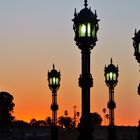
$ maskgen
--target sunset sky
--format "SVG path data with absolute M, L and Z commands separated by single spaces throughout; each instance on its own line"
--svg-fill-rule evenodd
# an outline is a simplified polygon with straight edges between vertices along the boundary
M 0 90 L 8 92 L 14 96 L 15 109 L 13 114 L 17 119 L 22 120 L 29 121 L 33 118 L 40 119 L 44 119 L 48 116 L 51 116 L 51 112 L 50 108 L 52 95 L 48 85 L 47 76 L 48 70 L 51 70 L 54 62 L 57 70 L 61 70 L 61 85 L 58 91 L 58 103 L 59 105 L 58 116 L 63 115 L 65 110 L 68 110 L 70 116 L 73 117 L 73 107 L 77 105 L 77 111 L 81 111 L 81 90 L 78 86 L 78 79 L 81 72 L 81 52 L 75 44 L 74 39 L 73 23 L 71 20 L 74 16 L 74 7 L 79 11 L 83 8 L 84 0 L 0 0 Z M 139 70 L 140 68 L 134 56 L 134 51 L 132 45 L 132 38 L 134 35 L 135 28 L 140 29 L 140 0 L 88 0 L 89 7 L 91 7 L 92 11 L 97 10 L 98 20 L 100 18 L 97 44 L 91 54 L 91 73 L 93 76 L 94 82 L 94 86 L 91 90 L 91 112 L 97 112 L 103 116 L 102 109 L 107 106 L 109 96 L 107 87 L 104 81 L 104 67 L 110 63 L 110 58 L 113 57 L 113 63 L 119 66 L 119 73 L 118 84 L 115 89 L 115 100 L 117 107 L 115 110 L 115 125 L 129 125 L 133 126 L 137 125 L 140 118 L 140 97 L 137 93 L 137 88 L 140 81 L 140 74 Z

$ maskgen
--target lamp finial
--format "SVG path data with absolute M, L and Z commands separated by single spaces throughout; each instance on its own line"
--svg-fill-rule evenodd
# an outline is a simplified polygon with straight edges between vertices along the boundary
M 85 5 L 84 3 L 85 8 L 88 6 L 87 1 L 88 0 L 85 0 Z
M 137 33 L 137 29 L 135 27 L 135 36 Z
M 113 61 L 111 57 L 111 61 L 110 61 L 112 65 Z
M 55 65 L 53 63 L 53 69 L 55 69 Z
M 77 16 L 76 9 L 75 7 L 74 16 L 76 17 Z

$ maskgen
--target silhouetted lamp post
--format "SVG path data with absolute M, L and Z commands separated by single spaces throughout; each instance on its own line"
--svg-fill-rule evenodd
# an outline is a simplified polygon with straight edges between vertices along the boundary
M 51 106 L 52 114 L 52 127 L 51 132 L 52 140 L 57 140 L 58 138 L 58 134 L 57 119 L 57 112 L 58 108 L 57 99 L 57 90 L 59 89 L 60 85 L 60 79 L 61 81 L 60 76 L 60 72 L 59 72 L 56 70 L 54 65 L 53 64 L 53 69 L 49 72 L 48 73 L 48 77 L 49 87 L 52 92 L 52 102 Z
M 140 29 L 137 33 L 137 31 L 135 28 L 135 33 L 133 39 L 132 37 L 133 41 L 134 53 L 134 55 L 135 57 L 139 64 L 140 64 Z M 138 130 L 137 128 L 138 132 L 138 138 L 137 139 L 139 140 L 140 138 L 140 119 L 139 121 Z M 138 95 L 140 95 L 140 84 L 139 82 L 138 91 Z
M 119 66 L 115 67 L 112 62 L 112 57 L 111 59 L 111 64 L 110 64 L 106 67 L 105 65 L 105 73 L 104 73 L 106 85 L 109 87 L 109 100 L 108 104 L 109 112 L 109 140 L 114 140 L 115 138 L 115 134 L 114 119 L 114 109 L 116 108 L 116 104 L 114 100 L 114 89 L 118 82 L 118 67 Z
M 140 31 L 139 29 L 138 33 L 136 29 L 135 32 L 133 39 L 132 37 L 133 41 L 134 53 L 134 55 L 135 57 L 139 64 L 140 64 Z M 138 89 L 138 93 L 140 96 L 140 85 L 139 83 Z
M 90 72 L 90 52 L 96 44 L 97 38 L 97 33 L 99 26 L 98 27 L 98 22 L 99 20 L 97 19 L 96 10 L 94 14 L 89 7 L 88 9 L 88 7 L 87 0 L 85 0 L 84 8 L 78 13 L 77 13 L 75 8 L 74 18 L 72 21 L 74 22 L 73 27 L 73 29 L 75 33 L 75 38 L 76 44 L 79 48 L 81 50 L 82 58 L 82 73 L 80 76 L 79 81 L 79 85 L 82 89 L 82 115 L 80 120 L 79 129 L 80 134 L 78 139 L 81 140 L 85 139 L 89 140 L 93 139 L 92 132 L 93 132 L 91 124 L 90 115 L 90 89 L 93 85 L 93 81 L 92 76 Z

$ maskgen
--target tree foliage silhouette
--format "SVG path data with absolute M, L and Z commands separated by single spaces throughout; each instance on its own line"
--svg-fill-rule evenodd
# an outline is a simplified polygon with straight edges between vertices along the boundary
M 29 123 L 22 120 L 14 120 L 12 124 L 14 127 L 20 127 L 29 126 Z
M 51 126 L 52 124 L 51 119 L 52 118 L 48 117 L 44 120 L 36 120 L 35 118 L 31 119 L 30 123 L 28 124 L 31 126 Z
M 75 126 L 74 125 L 71 117 L 67 117 L 61 116 L 58 118 L 58 122 L 59 126 L 67 128 L 71 128 Z
M 47 126 L 51 126 L 52 124 L 51 117 L 47 117 L 45 120 L 47 124 Z
M 95 112 L 93 113 L 91 113 L 91 122 L 93 126 L 101 126 L 102 120 L 102 119 L 101 115 Z
M 10 126 L 12 122 L 14 119 L 14 117 L 12 115 L 14 108 L 15 104 L 13 103 L 13 99 L 14 99 L 12 95 L 7 92 L 2 91 L 1 93 L 0 91 L 0 127 L 6 127 Z

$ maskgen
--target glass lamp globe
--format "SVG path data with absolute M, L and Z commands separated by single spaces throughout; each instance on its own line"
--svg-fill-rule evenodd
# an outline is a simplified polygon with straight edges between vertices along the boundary
M 53 68 L 49 73 L 48 71 L 48 76 L 49 88 L 52 90 L 58 90 L 58 89 L 60 85 L 60 79 L 61 81 L 60 76 L 60 72 L 59 72 L 56 70 L 54 65 L 53 64 Z
M 105 81 L 108 87 L 112 87 L 116 86 L 116 85 L 118 81 L 118 65 L 116 68 L 112 63 L 112 58 L 111 60 L 111 64 L 110 64 L 106 67 L 105 65 L 105 76 L 104 74 L 105 78 Z

